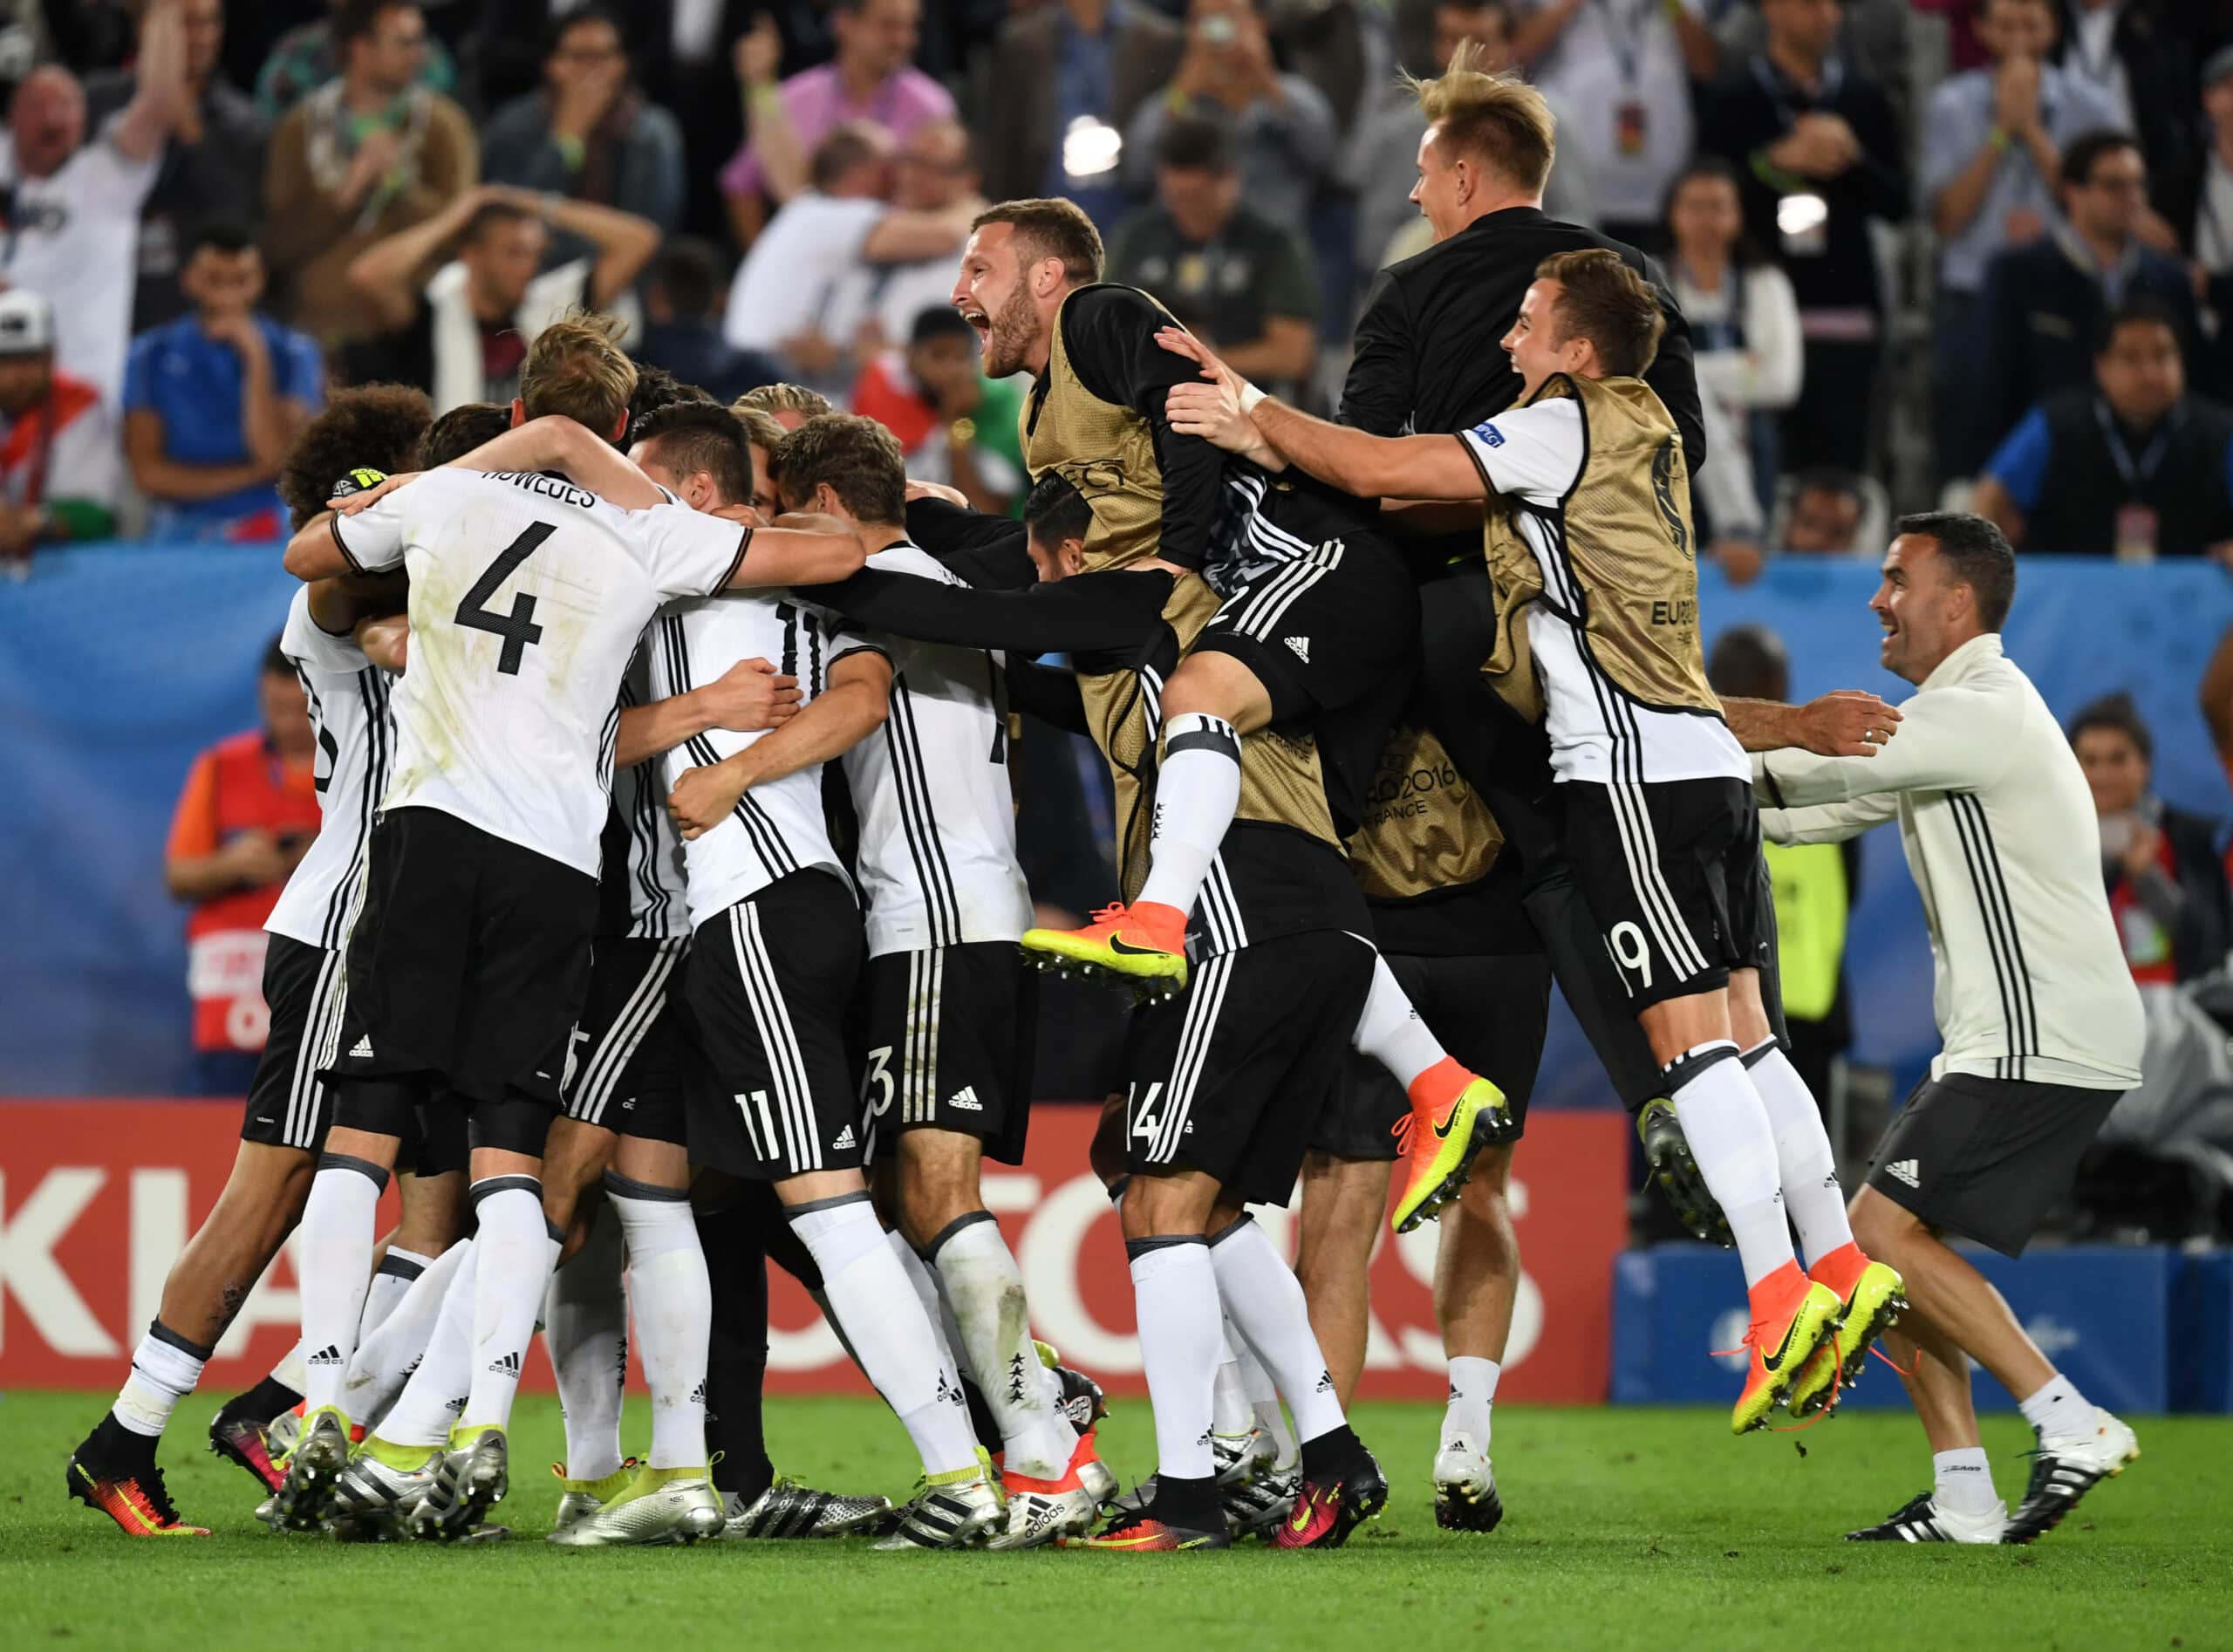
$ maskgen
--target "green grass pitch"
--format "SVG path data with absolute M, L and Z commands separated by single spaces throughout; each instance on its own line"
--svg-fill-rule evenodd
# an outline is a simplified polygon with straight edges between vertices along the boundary
M 201 1449 L 215 1396 L 182 1406 L 164 1452 L 170 1487 L 186 1516 L 217 1529 L 212 1539 L 132 1542 L 62 1493 L 65 1455 L 100 1412 L 102 1396 L 17 1393 L 0 1397 L 0 1642 L 11 1649 L 442 1649 L 757 1646 L 809 1652 L 861 1647 L 953 1649 L 1373 1647 L 1417 1652 L 1465 1643 L 1503 1649 L 1777 1649 L 1779 1652 L 2233 1647 L 2233 1420 L 2138 1420 L 2144 1457 L 2030 1549 L 1847 1545 L 1840 1532 L 1891 1512 L 1929 1479 L 1922 1436 L 1904 1414 L 1850 1415 L 1801 1433 L 1730 1438 L 1723 1416 L 1701 1410 L 1498 1409 L 1494 1451 L 1508 1517 L 1487 1539 L 1439 1532 L 1426 1482 L 1439 1411 L 1426 1405 L 1361 1405 L 1356 1422 L 1394 1483 L 1390 1507 L 1337 1554 L 1285 1554 L 1252 1546 L 1222 1556 L 872 1554 L 863 1542 L 712 1544 L 691 1550 L 561 1552 L 540 1542 L 557 1495 L 543 1466 L 561 1451 L 556 1403 L 527 1398 L 516 1420 L 511 1543 L 452 1551 L 274 1538 L 253 1522 L 248 1478 Z M 768 1432 L 780 1467 L 834 1489 L 906 1493 L 912 1460 L 897 1423 L 871 1402 L 836 1399 L 771 1401 Z M 1145 1403 L 1116 1401 L 1103 1451 L 1127 1481 L 1152 1464 Z M 1994 1418 L 1985 1430 L 2004 1495 L 2021 1490 L 2029 1434 L 2012 1418 Z M 632 1402 L 626 1439 L 645 1436 L 639 1403 Z

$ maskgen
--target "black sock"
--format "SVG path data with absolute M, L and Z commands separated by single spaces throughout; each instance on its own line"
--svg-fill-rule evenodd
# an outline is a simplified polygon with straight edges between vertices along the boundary
M 1213 1478 L 1188 1478 L 1169 1475 L 1158 1471 L 1156 1479 L 1156 1493 L 1148 1513 L 1165 1525 L 1198 1531 L 1223 1531 L 1226 1526 Z
M 249 1389 L 225 1402 L 218 1415 L 226 1420 L 245 1419 L 263 1426 L 301 1401 L 303 1395 L 269 1375 Z
M 981 1391 L 969 1376 L 962 1374 L 959 1379 L 973 1427 L 981 1447 L 990 1454 L 1001 1454 L 1005 1450 L 1004 1437 Z
M 131 1466 L 154 1464 L 158 1438 L 127 1429 L 112 1410 L 104 1414 L 86 1445 L 87 1452 L 101 1463 Z
M 1301 1463 L 1305 1479 L 1321 1481 L 1337 1478 L 1367 1453 L 1352 1428 L 1346 1424 L 1301 1444 Z
M 762 1403 L 767 1357 L 768 1292 L 765 1261 L 757 1225 L 741 1211 L 733 1209 L 697 1218 L 697 1229 L 710 1266 L 712 1315 L 707 1376 L 707 1437 L 716 1488 L 751 1504 L 772 1485 L 775 1474 L 765 1448 Z
M 739 1208 L 739 1219 L 751 1226 L 765 1257 L 791 1274 L 809 1293 L 818 1294 L 823 1287 L 822 1274 L 808 1247 L 793 1229 L 773 1191 L 760 1184 Z

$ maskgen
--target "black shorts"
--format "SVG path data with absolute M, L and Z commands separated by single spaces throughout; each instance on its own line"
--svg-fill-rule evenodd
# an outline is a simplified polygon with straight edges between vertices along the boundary
M 349 993 L 342 1041 L 328 1074 L 338 1080 L 434 1077 L 468 1104 L 522 1096 L 557 1108 L 572 1030 L 586 995 L 597 905 L 597 880 L 557 861 L 495 836 L 439 809 L 408 807 L 383 815 L 372 833 L 365 904 L 352 934 L 348 958 Z
M 1022 1164 L 1031 1092 L 1034 975 L 1013 942 L 982 942 L 871 957 L 864 970 L 863 1102 L 880 1159 L 889 1156 L 892 1137 L 912 1128 L 926 1127 L 980 1137 L 987 1157 L 1009 1165 Z
M 1502 1089 L 1516 1121 L 1523 1123 L 1545 1040 L 1550 980 L 1550 964 L 1540 953 L 1464 956 L 1382 955 L 1425 1024 L 1456 1061 Z M 1393 1159 L 1399 1156 L 1395 1128 L 1411 1111 L 1404 1088 L 1379 1062 L 1350 1048 L 1310 1137 L 1312 1150 L 1349 1159 Z
M 563 1108 L 567 1117 L 626 1135 L 680 1144 L 686 1142 L 677 1010 L 686 974 L 687 939 L 599 938 L 593 945 L 588 998 L 568 1056 Z
M 1185 993 L 1145 1006 L 1136 1014 L 1128 1038 L 1125 1122 L 1128 1169 L 1135 1174 L 1190 1168 L 1205 1171 L 1248 1202 L 1286 1204 L 1372 981 L 1372 949 L 1340 931 L 1313 931 L 1259 943 L 1196 963 Z
M 399 1157 L 398 1164 L 422 1178 L 469 1169 L 469 1136 L 467 1109 L 454 1096 L 437 1096 L 416 1108 L 416 1140 L 405 1142 Z
M 1366 531 L 1299 549 L 1290 560 L 1267 563 L 1231 593 L 1198 636 L 1193 650 L 1231 654 L 1250 668 L 1269 694 L 1274 727 L 1313 713 L 1345 708 L 1395 681 L 1398 707 L 1417 654 L 1419 610 L 1417 587 L 1400 558 L 1376 536 Z
M 262 986 L 270 1014 L 267 1039 L 249 1089 L 241 1135 L 242 1141 L 318 1151 L 331 1121 L 331 1107 L 319 1071 L 333 1061 L 347 1001 L 345 962 L 340 950 L 318 947 L 276 933 L 269 935 Z
M 778 1181 L 811 1171 L 861 1167 L 867 1132 L 848 1055 L 847 1012 L 860 971 L 864 944 L 859 911 L 847 885 L 824 871 L 803 870 L 781 878 L 697 927 L 683 996 L 692 1037 L 686 1092 L 690 1157 L 702 1165 L 754 1180 Z
M 1889 1124 L 1873 1157 L 1867 1184 L 1934 1228 L 1951 1231 L 2012 1257 L 2019 1256 L 2047 1211 L 2068 1192 L 2081 1160 L 2123 1092 L 1950 1074 L 1922 1082 Z
M 1588 782 L 1564 782 L 1565 838 L 1574 874 L 1635 1013 L 1665 1000 L 1725 988 L 1731 970 L 1766 966 L 1772 932 L 1762 917 L 1758 817 L 1751 786 L 1733 779 L 1706 779 L 1612 787 Z

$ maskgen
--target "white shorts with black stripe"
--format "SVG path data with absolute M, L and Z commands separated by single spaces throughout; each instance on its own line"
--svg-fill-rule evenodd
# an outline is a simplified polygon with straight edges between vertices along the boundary
M 877 955 L 869 959 L 865 972 L 863 1100 L 877 1143 L 871 1157 L 888 1157 L 893 1137 L 910 1128 L 931 1128 L 981 1137 L 986 1157 L 1009 1164 L 1021 1164 L 1029 1109 L 1035 973 L 1026 966 L 1014 941 L 989 941 Z
M 783 877 L 697 926 L 681 1001 L 688 1011 L 686 1092 L 689 1151 L 693 1162 L 750 1179 L 777 1181 L 813 1171 L 860 1167 L 864 1158 L 867 1126 L 849 1062 L 845 1023 L 864 951 L 859 913 L 848 886 L 827 871 L 807 870 Z
M 268 1039 L 249 1090 L 241 1139 L 315 1151 L 321 1146 L 331 1118 L 331 1104 L 318 1073 L 335 1060 L 346 1004 L 345 956 L 338 947 L 312 946 L 285 935 L 270 934 L 262 986 L 270 1012 Z
M 1125 1117 L 1128 1168 L 1137 1175 L 1186 1168 L 1205 1171 L 1251 1202 L 1286 1203 L 1362 1010 L 1373 973 L 1371 947 L 1339 930 L 1293 933 L 1206 959 L 1193 970 L 1186 992 L 1137 1010 L 1127 1037 Z
M 1772 913 L 1763 911 L 1759 824 L 1752 788 L 1735 780 L 1712 778 L 1608 786 L 1581 780 L 1561 782 L 1557 792 L 1565 807 L 1565 840 L 1575 877 L 1633 1009 L 1725 987 L 1731 969 L 1764 968 L 1772 962 Z
M 562 1105 L 567 1117 L 632 1136 L 679 1143 L 685 1141 L 676 1005 L 681 993 L 689 943 L 686 939 L 600 938 L 593 945 L 588 999 L 570 1048 Z

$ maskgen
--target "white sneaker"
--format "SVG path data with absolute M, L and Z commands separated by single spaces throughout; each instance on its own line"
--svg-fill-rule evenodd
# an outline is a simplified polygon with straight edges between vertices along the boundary
M 1437 1453 L 1433 1468 L 1437 1525 L 1447 1530 L 1486 1533 L 1493 1531 L 1504 1514 L 1487 1451 L 1467 1436 L 1458 1435 L 1447 1441 Z
M 1989 1511 L 1971 1512 L 1938 1506 L 1931 1492 L 1922 1492 L 1881 1523 L 1847 1533 L 1847 1540 L 1861 1541 L 1947 1542 L 1974 1545 L 2000 1543 L 2010 1524 L 2005 1503 L 1997 1500 Z
M 2039 1441 L 2028 1487 L 2008 1526 L 2004 1541 L 2026 1545 L 2056 1527 L 2091 1488 L 2103 1479 L 2121 1474 L 2124 1465 L 2141 1455 L 2135 1433 L 2126 1424 L 2101 1408 L 2094 1408 L 2094 1429 L 2089 1435 Z

